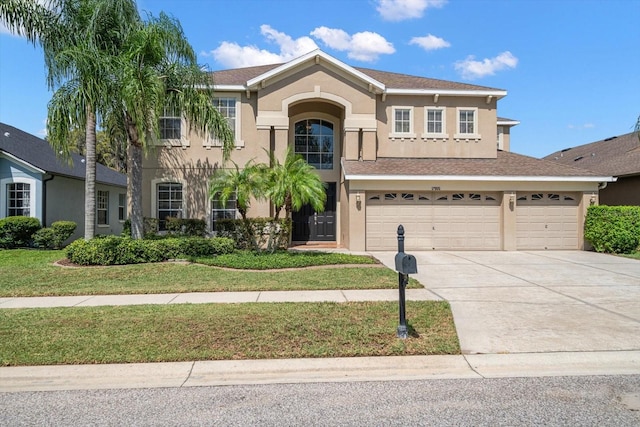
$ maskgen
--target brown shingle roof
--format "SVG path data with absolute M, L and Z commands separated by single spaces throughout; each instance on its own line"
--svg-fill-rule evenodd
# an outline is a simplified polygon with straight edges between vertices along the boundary
M 353 68 L 384 84 L 387 88 L 398 89 L 429 89 L 452 90 L 503 90 L 488 87 L 455 82 L 389 72 L 356 67 Z M 283 64 L 272 64 L 267 65 L 225 70 L 211 72 L 215 85 L 245 85 L 248 81 L 261 75 Z
M 575 167 L 559 164 L 550 161 L 526 156 L 510 152 L 498 151 L 496 159 L 434 158 L 422 158 L 418 159 L 402 158 L 380 158 L 375 161 L 363 161 L 347 160 L 343 161 L 344 172 L 346 176 L 363 175 L 383 175 L 432 176 L 478 176 L 549 177 L 598 177 L 603 175 Z
M 559 151 L 544 157 L 546 159 L 556 163 L 575 166 L 590 170 L 597 173 L 616 176 L 633 175 L 640 174 L 640 144 L 637 133 L 630 133 Z

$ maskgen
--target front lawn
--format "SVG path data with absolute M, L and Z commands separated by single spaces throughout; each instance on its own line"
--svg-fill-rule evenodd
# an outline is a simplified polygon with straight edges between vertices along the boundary
M 305 269 L 291 269 L 276 271 L 250 271 L 221 269 L 200 264 L 160 263 L 118 266 L 69 268 L 57 266 L 53 262 L 65 258 L 64 251 L 12 250 L 1 250 L 0 255 L 0 297 L 78 295 L 148 294 L 163 293 L 242 291 L 361 289 L 393 289 L 397 287 L 397 273 L 386 268 L 375 266 Z M 415 289 L 422 286 L 412 279 L 408 287 Z M 293 256 L 293 260 L 302 259 Z M 354 262 L 355 257 L 348 262 Z
M 0 309 L 0 366 L 188 361 L 201 360 L 330 357 L 453 354 L 460 354 L 459 345 L 449 305 L 445 302 L 408 302 L 406 308 L 411 337 L 405 340 L 397 339 L 398 304 L 391 302 L 325 303 L 268 303 L 180 305 L 162 306 L 156 305 L 109 307 L 89 307 L 34 309 Z

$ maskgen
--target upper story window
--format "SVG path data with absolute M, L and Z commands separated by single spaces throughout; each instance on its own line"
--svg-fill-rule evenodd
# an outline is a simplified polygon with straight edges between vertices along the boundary
M 96 217 L 97 225 L 109 225 L 109 191 L 102 191 L 98 190 L 96 194 Z
M 228 96 L 226 97 L 218 97 L 213 99 L 213 104 L 216 108 L 226 120 L 233 134 L 236 147 L 243 147 L 244 143 L 241 138 L 240 131 L 241 127 L 240 118 L 240 102 L 239 97 L 233 96 Z M 209 148 L 213 146 L 219 147 L 222 146 L 222 142 L 214 137 L 210 137 L 204 140 L 205 147 Z
M 446 111 L 444 107 L 425 107 L 425 133 L 422 137 L 436 137 L 445 138 L 447 137 L 446 128 Z
M 465 139 L 471 138 L 476 139 L 480 139 L 480 136 L 478 132 L 478 112 L 477 108 L 458 108 L 457 111 L 458 118 L 457 129 L 457 134 L 453 137 L 458 138 Z
M 159 123 L 159 131 L 161 139 L 170 140 L 177 140 L 181 139 L 181 135 L 182 119 L 178 110 L 174 108 L 170 107 L 165 107 L 163 114 L 160 118 Z
M 333 169 L 334 149 L 334 128 L 333 124 L 327 121 L 319 119 L 307 119 L 299 121 L 295 125 L 295 132 L 294 137 L 295 153 L 301 155 L 309 165 L 313 166 L 318 169 Z
M 31 184 L 27 183 L 11 183 L 7 185 L 7 216 L 30 216 L 31 210 Z
M 166 219 L 169 217 L 182 218 L 183 206 L 183 187 L 181 183 L 171 182 L 157 184 L 157 217 L 159 221 L 159 230 L 166 230 Z

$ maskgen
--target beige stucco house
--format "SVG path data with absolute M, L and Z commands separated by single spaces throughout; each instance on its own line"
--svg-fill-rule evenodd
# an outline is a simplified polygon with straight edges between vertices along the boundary
M 307 206 L 293 216 L 293 241 L 327 241 L 355 251 L 395 250 L 397 225 L 404 225 L 406 250 L 480 250 L 583 249 L 583 223 L 586 207 L 597 202 L 598 187 L 611 177 L 510 152 L 510 129 L 519 122 L 497 116 L 498 101 L 507 95 L 506 90 L 352 67 L 318 49 L 287 63 L 213 72 L 217 105 L 235 130 L 236 146 L 231 159 L 241 167 L 249 160 L 268 163 L 268 151 L 282 158 L 288 145 L 315 167 L 328 188 L 325 212 L 315 212 Z M 190 133 L 182 117 L 168 115 L 160 120 L 163 139 L 146 157 L 143 168 L 144 215 L 161 219 L 170 215 L 206 219 L 210 227 L 219 218 L 236 216 L 233 203 L 224 206 L 208 198 L 208 180 L 215 168 L 222 167 L 220 145 L 215 139 Z M 271 216 L 269 203 L 252 203 L 251 216 Z

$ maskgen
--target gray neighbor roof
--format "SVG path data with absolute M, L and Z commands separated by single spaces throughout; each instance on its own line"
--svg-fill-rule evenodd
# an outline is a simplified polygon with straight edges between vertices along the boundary
M 640 174 L 640 143 L 637 133 L 632 132 L 626 134 L 612 137 L 587 144 L 561 150 L 544 157 L 546 159 L 558 164 L 569 165 L 586 169 L 601 174 L 617 176 L 623 176 L 636 175 Z
M 497 158 L 488 159 L 470 158 L 379 158 L 375 161 L 343 160 L 344 175 L 355 179 L 359 176 L 369 175 L 390 176 L 440 176 L 444 178 L 449 176 L 478 177 L 528 177 L 541 178 L 545 177 L 574 178 L 579 177 L 589 179 L 603 178 L 603 175 L 575 167 L 504 151 L 498 151 Z
M 85 168 L 84 157 L 75 154 L 71 155 L 74 164 L 69 165 L 66 161 L 59 159 L 47 141 L 9 125 L 0 122 L 0 152 L 5 152 L 49 174 L 85 180 Z M 127 183 L 127 176 L 100 164 L 96 164 L 96 181 L 105 184 L 126 187 Z

